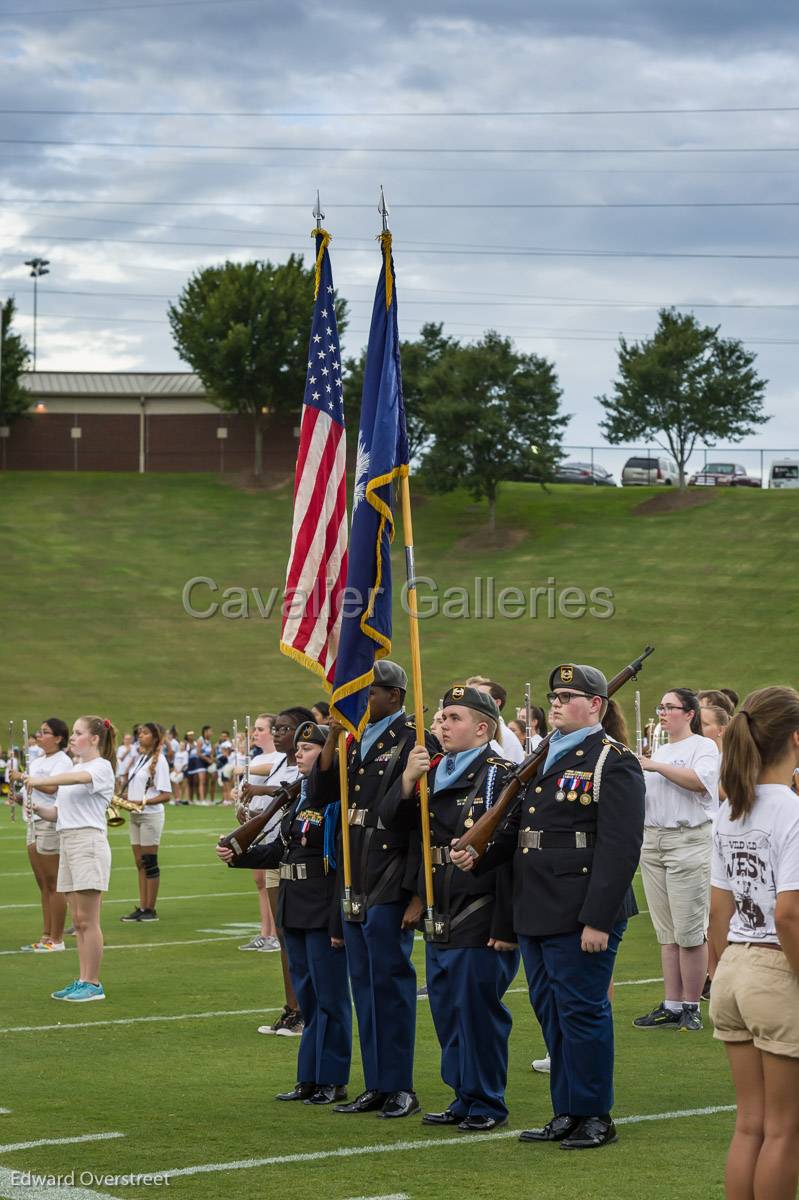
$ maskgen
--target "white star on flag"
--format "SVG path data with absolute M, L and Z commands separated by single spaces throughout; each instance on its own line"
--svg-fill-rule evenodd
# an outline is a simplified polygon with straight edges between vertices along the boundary
M 329 371 L 327 367 L 323 367 L 321 373 L 325 376 L 329 375 Z
M 322 341 L 321 337 L 319 334 L 315 334 L 313 338 L 313 342 L 318 343 Z
M 320 395 L 317 391 L 312 394 L 312 399 L 317 402 L 320 398 Z

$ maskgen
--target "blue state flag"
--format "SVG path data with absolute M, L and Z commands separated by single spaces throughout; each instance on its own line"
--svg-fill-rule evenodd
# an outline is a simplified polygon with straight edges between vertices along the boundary
M 392 634 L 392 590 L 390 546 L 394 536 L 393 495 L 396 482 L 408 474 L 408 445 L 402 389 L 394 271 L 390 232 L 381 236 L 383 263 L 374 303 L 367 350 L 360 419 L 346 589 L 332 700 L 335 715 L 358 740 L 368 720 L 368 689 L 373 679 L 375 659 L 390 655 Z

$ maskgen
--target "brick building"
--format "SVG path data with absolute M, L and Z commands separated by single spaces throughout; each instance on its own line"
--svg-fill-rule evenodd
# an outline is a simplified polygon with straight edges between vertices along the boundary
M 90 372 L 39 371 L 25 374 L 21 381 L 33 400 L 29 412 L 15 421 L 0 440 L 0 466 L 9 469 L 121 471 L 237 471 L 252 469 L 254 450 L 253 424 L 249 416 L 223 412 L 212 403 L 199 379 L 194 373 Z M 264 474 L 293 474 L 299 430 L 284 419 L 264 433 Z

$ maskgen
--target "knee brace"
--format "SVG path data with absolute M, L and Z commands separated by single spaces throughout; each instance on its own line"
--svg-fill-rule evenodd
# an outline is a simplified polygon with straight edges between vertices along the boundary
M 160 869 L 158 865 L 158 858 L 157 854 L 142 853 L 141 858 L 141 865 L 147 878 L 158 878 L 160 875 Z

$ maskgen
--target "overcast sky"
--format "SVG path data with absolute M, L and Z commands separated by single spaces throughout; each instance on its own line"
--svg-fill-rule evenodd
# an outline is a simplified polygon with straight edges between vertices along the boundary
M 32 286 L 22 260 L 39 254 L 51 260 L 39 294 L 39 369 L 184 369 L 173 348 L 164 309 L 194 269 L 226 258 L 283 260 L 293 250 L 309 253 L 315 190 L 320 188 L 337 288 L 350 304 L 349 353 L 363 345 L 379 262 L 377 193 L 384 184 L 394 233 L 401 335 L 411 338 L 425 320 L 443 320 L 449 333 L 467 341 L 491 326 L 556 363 L 569 414 L 568 443 L 600 443 L 598 395 L 612 386 L 617 335 L 649 336 L 660 304 L 685 307 L 756 349 L 773 419 L 749 445 L 799 447 L 797 423 L 799 144 L 796 4 L 621 0 L 366 3 L 317 4 L 312 0 L 168 0 L 123 4 L 84 0 L 0 0 L 0 295 L 16 295 L 22 332 L 32 340 Z M 641 112 L 685 108 L 762 111 Z

